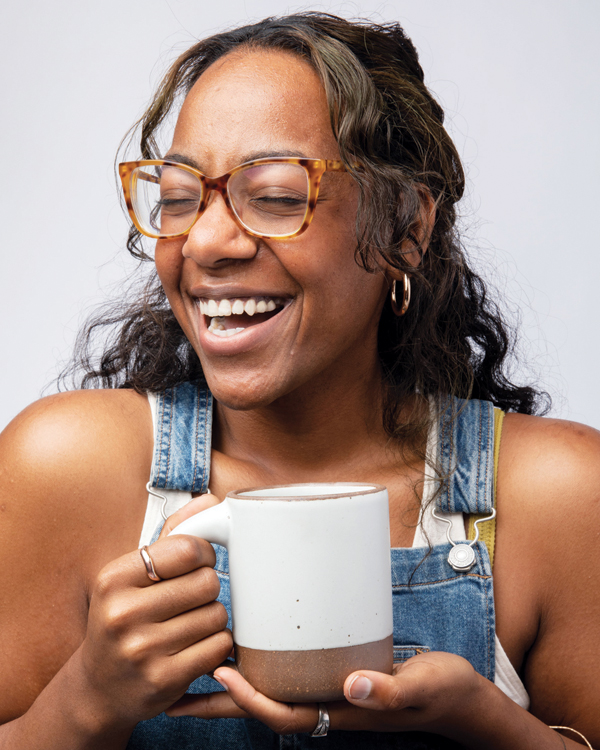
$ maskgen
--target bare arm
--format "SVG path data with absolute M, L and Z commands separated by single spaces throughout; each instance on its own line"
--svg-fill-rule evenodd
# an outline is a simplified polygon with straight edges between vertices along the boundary
M 149 474 L 152 438 L 147 403 L 134 393 L 88 392 L 55 397 L 38 403 L 25 412 L 0 436 L 0 569 L 0 614 L 4 648 L 0 656 L 0 747 L 12 750 L 124 748 L 137 721 L 156 715 L 184 693 L 191 680 L 222 662 L 232 646 L 224 608 L 214 601 L 219 591 L 211 546 L 182 536 L 159 541 L 152 547 L 154 559 L 163 581 L 153 585 L 147 577 L 137 547 L 146 502 L 145 483 Z
M 498 544 L 494 575 L 499 614 L 498 633 L 502 642 L 511 625 L 501 612 L 525 612 L 528 601 L 533 601 L 537 617 L 530 643 L 525 642 L 522 663 L 516 662 L 531 698 L 530 712 L 546 724 L 571 726 L 582 732 L 594 746 L 600 747 L 600 643 L 597 635 L 600 631 L 600 551 L 600 432 L 582 425 L 563 421 L 509 415 L 507 437 L 502 447 L 499 483 L 499 508 L 504 503 L 506 511 L 498 523 Z M 523 631 L 531 630 L 530 625 L 524 620 Z

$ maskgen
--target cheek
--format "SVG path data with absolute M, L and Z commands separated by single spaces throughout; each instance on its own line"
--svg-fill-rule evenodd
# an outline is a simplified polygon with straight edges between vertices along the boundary
M 369 329 L 376 328 L 385 297 L 387 286 L 384 276 L 380 273 L 368 273 L 355 261 L 355 247 L 348 242 L 344 247 L 335 249 L 331 244 L 313 248 L 314 254 L 309 268 L 304 267 L 304 313 L 312 325 L 334 337 L 340 334 L 345 341 L 350 331 L 364 336 Z
M 181 243 L 176 240 L 158 240 L 156 245 L 155 254 L 155 264 L 158 276 L 167 295 L 171 300 L 171 296 L 179 287 L 183 262 L 183 256 L 181 250 Z
M 168 301 L 170 307 L 177 320 L 188 338 L 193 337 L 193 329 L 181 290 L 181 284 L 184 260 L 181 250 L 181 243 L 176 240 L 163 240 L 157 242 L 155 257 L 155 264 L 158 276 Z

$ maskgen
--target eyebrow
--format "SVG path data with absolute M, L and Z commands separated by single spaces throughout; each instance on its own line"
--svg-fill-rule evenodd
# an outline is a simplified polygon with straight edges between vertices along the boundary
M 260 151 L 247 154 L 242 158 L 241 164 L 258 159 L 280 157 L 291 157 L 306 158 L 303 152 L 291 150 L 277 150 L 275 151 Z M 201 166 L 193 159 L 184 155 L 176 153 L 168 153 L 164 158 L 167 160 L 187 165 L 202 172 Z

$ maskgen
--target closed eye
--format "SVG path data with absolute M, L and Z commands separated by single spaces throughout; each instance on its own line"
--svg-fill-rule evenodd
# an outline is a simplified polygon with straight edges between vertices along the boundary
M 198 199 L 186 198 L 177 199 L 173 198 L 164 198 L 157 202 L 157 206 L 164 212 L 173 215 L 184 213 L 189 211 L 196 210 L 199 204 Z

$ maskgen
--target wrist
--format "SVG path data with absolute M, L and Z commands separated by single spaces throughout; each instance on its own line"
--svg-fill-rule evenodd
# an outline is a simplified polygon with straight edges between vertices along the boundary
M 470 694 L 463 699 L 460 710 L 454 714 L 442 733 L 449 738 L 455 740 L 469 750 L 538 750 L 542 747 L 551 750 L 561 750 L 561 741 L 556 732 L 512 700 L 492 682 L 478 674 L 475 685 Z
M 111 747 L 117 747 L 119 739 L 125 738 L 125 744 L 137 722 L 124 714 L 122 707 L 113 706 L 110 698 L 95 687 L 84 666 L 80 647 L 73 655 L 62 670 L 62 680 L 70 686 L 68 693 L 74 699 L 60 703 L 61 709 L 73 728 L 83 740 L 89 739 L 92 743 L 89 747 L 94 747 L 93 740 L 105 742 L 97 746 L 107 747 L 110 739 L 113 743 Z
M 451 728 L 454 733 L 453 738 L 459 741 L 471 750 L 478 750 L 484 747 L 488 750 L 498 750 L 505 747 L 509 747 L 508 743 L 514 738 L 508 736 L 510 732 L 510 726 L 514 721 L 511 716 L 514 709 L 523 710 L 507 696 L 492 682 L 481 675 L 477 674 L 475 689 L 468 698 L 458 719 Z M 515 743 L 513 750 L 517 748 Z
M 12 750 L 107 750 L 125 750 L 135 722 L 126 722 L 105 709 L 102 702 L 86 684 L 76 652 L 47 685 L 26 712 L 1 728 L 0 747 Z
M 436 723 L 436 730 L 444 736 L 454 740 L 469 748 L 478 748 L 482 745 L 472 743 L 480 742 L 483 737 L 489 738 L 491 719 L 503 710 L 503 698 L 507 697 L 491 682 L 477 672 L 473 672 L 473 679 L 462 685 L 463 689 L 455 692 L 448 708 Z

